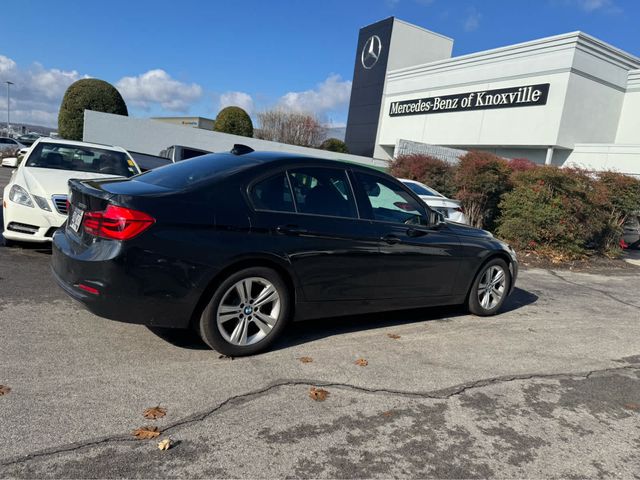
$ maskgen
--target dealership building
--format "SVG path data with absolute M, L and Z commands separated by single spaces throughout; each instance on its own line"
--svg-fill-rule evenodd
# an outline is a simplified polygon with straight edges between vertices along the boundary
M 388 160 L 405 151 L 430 152 L 438 148 L 448 151 L 477 149 L 491 151 L 506 158 L 527 158 L 541 164 L 576 165 L 596 170 L 611 169 L 640 176 L 640 58 L 581 32 L 574 32 L 452 58 L 453 40 L 392 17 L 362 28 L 359 33 L 346 134 L 346 141 L 351 153 Z

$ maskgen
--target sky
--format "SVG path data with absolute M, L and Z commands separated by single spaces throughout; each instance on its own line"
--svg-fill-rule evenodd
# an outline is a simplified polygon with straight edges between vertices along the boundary
M 640 57 L 640 0 L 208 0 L 111 0 L 95 1 L 59 0 L 3 0 L 0 42 L 0 82 L 11 81 L 11 121 L 56 127 L 58 106 L 67 87 L 79 78 L 94 77 L 115 84 L 127 103 L 130 115 L 138 117 L 191 115 L 214 118 L 222 106 L 241 105 L 255 118 L 257 112 L 277 107 L 312 113 L 331 126 L 345 125 L 359 28 L 392 16 L 453 38 L 455 56 L 577 30 L 581 30 L 630 53 Z M 0 121 L 5 122 L 7 105 L 4 87 L 0 91 Z

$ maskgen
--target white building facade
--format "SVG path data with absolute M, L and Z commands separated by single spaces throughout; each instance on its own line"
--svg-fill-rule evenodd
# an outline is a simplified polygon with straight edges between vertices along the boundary
M 382 159 L 393 159 L 398 141 L 405 140 L 466 150 L 487 150 L 508 158 L 527 158 L 536 162 L 558 165 L 577 165 L 595 170 L 610 169 L 640 176 L 640 59 L 582 32 L 575 32 L 467 55 L 424 62 L 393 61 L 394 56 L 407 57 L 406 49 L 431 51 L 452 40 L 391 18 L 361 30 L 354 74 L 354 90 L 368 93 L 368 98 L 356 95 L 351 101 L 346 139 L 353 152 Z M 371 105 L 375 99 L 380 105 L 375 128 L 369 124 L 367 133 L 359 126 L 367 115 L 361 105 Z M 407 30 L 416 32 L 410 43 L 401 41 Z M 371 85 L 377 74 L 378 91 L 372 93 Z M 384 70 L 382 83 L 376 67 Z M 399 63 L 401 68 L 390 68 Z

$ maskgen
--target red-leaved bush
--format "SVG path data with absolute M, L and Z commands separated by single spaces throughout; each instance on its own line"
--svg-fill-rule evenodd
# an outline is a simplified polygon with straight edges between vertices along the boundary
M 498 215 L 498 206 L 502 195 L 511 189 L 511 171 L 506 160 L 488 152 L 472 151 L 462 156 L 455 172 L 455 181 L 458 188 L 456 198 L 461 201 L 471 225 L 480 228 L 493 228 L 495 220 Z
M 390 173 L 397 178 L 404 178 L 421 182 L 436 190 L 447 197 L 451 197 L 456 193 L 457 189 L 454 183 L 454 167 L 450 164 L 442 160 L 427 155 L 419 154 L 408 155 L 400 156 L 393 160 L 390 166 Z

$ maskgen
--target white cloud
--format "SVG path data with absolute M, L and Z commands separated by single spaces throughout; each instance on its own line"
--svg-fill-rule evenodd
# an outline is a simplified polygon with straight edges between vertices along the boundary
M 622 12 L 622 8 L 618 6 L 614 0 L 551 0 L 551 4 L 557 6 L 561 6 L 576 7 L 587 13 L 602 12 L 610 14 L 617 14 Z
M 482 19 L 482 14 L 478 12 L 475 8 L 469 9 L 463 25 L 465 31 L 469 32 L 477 30 L 479 28 L 481 17 Z
M 167 110 L 181 112 L 186 112 L 190 106 L 202 96 L 203 90 L 201 86 L 195 83 L 187 84 L 174 79 L 165 71 L 161 69 L 155 69 L 136 76 L 124 77 L 115 84 L 126 102 L 147 110 L 157 105 Z
M 15 84 L 11 86 L 11 121 L 17 123 L 26 123 L 53 126 L 57 125 L 57 113 L 64 93 L 70 84 L 82 78 L 88 77 L 74 70 L 68 71 L 57 69 L 47 69 L 40 64 L 36 63 L 26 68 L 19 67 L 15 61 L 0 54 L 0 73 L 3 81 L 9 80 Z M 0 111 L 6 111 L 7 105 L 6 92 L 3 88 L 0 94 Z
M 220 109 L 229 106 L 237 106 L 243 108 L 250 116 L 253 112 L 254 108 L 254 101 L 251 95 L 247 93 L 238 91 L 231 91 L 221 94 L 219 100 L 219 105 Z
M 330 112 L 343 109 L 348 106 L 351 90 L 351 81 L 342 79 L 340 75 L 332 74 L 316 86 L 316 88 L 300 92 L 289 92 L 282 96 L 278 103 L 278 107 L 295 111 L 311 113 L 318 115 L 323 115 Z

